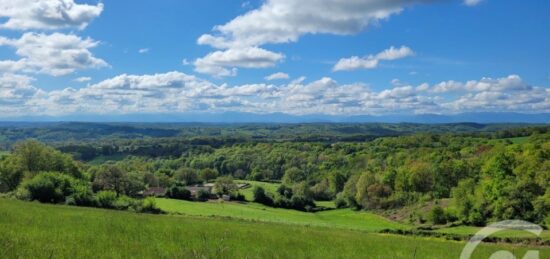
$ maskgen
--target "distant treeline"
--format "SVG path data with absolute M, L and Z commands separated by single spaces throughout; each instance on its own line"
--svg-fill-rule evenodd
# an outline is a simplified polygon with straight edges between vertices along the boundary
M 0 123 L 0 150 L 8 150 L 19 141 L 27 139 L 35 139 L 53 146 L 64 152 L 73 154 L 77 160 L 90 161 L 99 156 L 128 155 L 154 157 L 178 157 L 184 153 L 193 153 L 196 148 L 200 150 L 246 143 L 257 143 L 308 142 L 313 143 L 366 142 L 382 137 L 412 135 L 418 133 L 451 134 L 466 136 L 475 136 L 495 139 L 528 136 L 535 132 L 543 133 L 548 130 L 548 126 L 537 126 L 521 127 L 521 124 L 477 124 L 473 123 L 441 124 L 430 125 L 426 124 L 380 124 L 376 123 L 364 124 L 223 124 L 219 125 L 211 124 L 162 124 L 114 123 L 110 124 L 88 123 Z
M 493 134 L 499 131 L 497 138 L 524 135 L 528 135 L 530 130 L 523 127 L 546 129 L 544 125 L 500 124 L 485 124 L 467 123 L 445 124 L 414 124 L 410 123 L 394 124 L 374 123 L 358 124 L 340 124 L 322 123 L 300 124 L 217 124 L 167 123 L 161 124 L 143 123 L 16 123 L 0 122 L 0 149 L 8 150 L 18 141 L 28 139 L 34 139 L 57 147 L 64 146 L 90 144 L 97 148 L 98 144 L 108 144 L 122 140 L 137 140 L 162 139 L 166 142 L 177 141 L 181 143 L 195 145 L 205 142 L 206 145 L 224 145 L 239 142 L 283 142 L 287 141 L 300 142 L 358 142 L 367 141 L 380 137 L 409 135 L 422 132 L 443 134 L 444 133 L 484 133 Z

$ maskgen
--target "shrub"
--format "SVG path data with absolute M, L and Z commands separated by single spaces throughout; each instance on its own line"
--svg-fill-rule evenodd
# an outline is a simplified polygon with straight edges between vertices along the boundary
M 73 193 L 73 189 L 72 185 L 75 180 L 71 177 L 60 173 L 52 172 L 46 173 L 41 173 L 37 175 L 33 178 L 24 184 L 24 188 L 28 190 L 30 200 L 37 200 L 44 203 L 58 203 L 65 202 L 67 196 L 71 195 Z
M 232 192 L 230 195 L 231 200 L 238 201 L 244 201 L 246 200 L 244 195 L 239 192 Z
M 232 176 L 221 176 L 223 177 L 218 177 L 215 182 L 214 189 L 215 193 L 219 195 L 229 194 L 233 192 L 238 189 L 237 185 L 235 184 Z
M 429 221 L 434 224 L 437 225 L 445 224 L 447 221 L 446 215 L 445 212 L 442 207 L 441 207 L 437 205 L 433 207 L 428 216 Z
M 178 182 L 173 185 L 167 190 L 166 195 L 168 198 L 186 200 L 190 200 L 191 198 L 191 192 L 185 188 L 184 184 Z
M 200 201 L 205 201 L 209 199 L 211 195 L 210 192 L 200 189 L 202 190 L 199 190 L 196 194 L 196 199 Z
M 266 194 L 265 189 L 259 186 L 255 186 L 253 190 L 253 201 L 259 203 L 270 206 L 274 205 L 273 204 L 273 199 L 268 195 Z
M 98 207 L 105 208 L 114 208 L 116 200 L 117 200 L 117 196 L 116 192 L 112 191 L 101 191 L 96 194 L 96 198 Z
M 92 191 L 90 185 L 84 182 L 80 182 L 74 185 L 73 188 L 73 192 L 68 198 L 66 202 L 68 205 L 85 206 L 95 206 L 96 204 L 95 198 Z
M 127 196 L 121 196 L 117 198 L 112 205 L 114 206 L 112 207 L 118 210 L 125 210 L 134 209 L 135 211 L 135 207 L 137 206 L 137 201 Z
M 162 210 L 157 207 L 155 199 L 151 197 L 144 199 L 139 207 L 138 212 L 149 213 L 158 214 L 162 213 Z
M 344 208 L 348 207 L 348 205 L 344 197 L 341 196 L 343 195 L 338 195 L 335 201 L 335 204 L 336 208 Z

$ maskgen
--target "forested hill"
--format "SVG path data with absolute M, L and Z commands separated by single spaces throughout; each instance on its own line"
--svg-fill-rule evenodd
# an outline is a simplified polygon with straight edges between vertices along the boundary
M 261 141 L 335 142 L 340 141 L 360 141 L 371 140 L 378 137 L 408 135 L 418 133 L 498 133 L 503 137 L 515 137 L 529 134 L 522 133 L 526 127 L 540 127 L 545 125 L 456 123 L 452 124 L 418 124 L 406 123 L 396 124 L 374 123 L 320 123 L 298 124 L 225 124 L 191 123 L 93 123 L 71 122 L 0 122 L 0 149 L 8 149 L 18 141 L 31 138 L 54 145 L 79 144 L 105 142 L 110 142 L 123 139 L 127 140 L 161 138 L 176 138 L 180 140 L 192 140 L 197 141 L 206 140 L 210 142 L 213 140 L 232 143 L 238 142 Z M 523 130 L 517 129 L 523 126 Z

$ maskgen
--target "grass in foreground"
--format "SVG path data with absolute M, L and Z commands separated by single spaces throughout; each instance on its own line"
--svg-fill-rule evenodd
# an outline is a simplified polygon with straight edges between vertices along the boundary
M 149 215 L 97 209 L 42 204 L 0 199 L 0 258 L 165 258 L 415 258 L 453 258 L 458 258 L 464 244 L 440 240 L 375 234 L 346 230 L 229 220 L 196 218 L 180 216 L 167 216 Z M 476 250 L 475 258 L 487 258 L 494 252 L 504 248 L 514 252 L 518 258 L 522 257 L 527 248 L 490 245 L 483 245 Z M 541 250 L 541 259 L 550 256 L 550 251 L 546 248 Z

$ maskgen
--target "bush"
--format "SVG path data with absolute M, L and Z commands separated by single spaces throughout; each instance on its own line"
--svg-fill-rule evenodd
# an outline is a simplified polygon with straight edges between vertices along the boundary
M 436 225 L 439 225 L 447 223 L 447 220 L 445 212 L 442 207 L 438 206 L 433 207 L 428 216 L 428 220 L 432 223 Z
M 144 199 L 139 207 L 138 212 L 147 213 L 159 214 L 162 213 L 162 210 L 157 207 L 155 199 L 151 197 Z
M 191 192 L 185 188 L 184 184 L 178 182 L 173 185 L 167 190 L 166 195 L 168 198 L 184 200 L 190 200 L 191 198 Z
M 97 193 L 96 198 L 98 207 L 105 208 L 113 208 L 115 207 L 115 203 L 117 199 L 117 195 L 116 192 L 112 191 L 101 191 Z
M 118 210 L 128 210 L 133 209 L 135 210 L 138 205 L 138 202 L 134 199 L 131 198 L 127 196 L 122 196 L 118 198 L 117 198 L 112 205 L 113 207 L 114 208 Z
M 259 186 L 255 186 L 253 190 L 253 201 L 259 203 L 269 206 L 272 206 L 273 204 L 273 199 L 268 195 L 266 194 L 265 189 Z
M 244 201 L 246 200 L 244 195 L 239 192 L 232 192 L 230 195 L 230 199 L 236 201 Z
M 199 190 L 196 194 L 196 199 L 200 201 L 207 201 L 210 197 L 211 196 L 210 192 L 200 189 L 202 190 Z
M 72 177 L 60 173 L 52 172 L 46 173 L 41 173 L 37 175 L 33 178 L 24 184 L 24 187 L 28 192 L 30 200 L 37 200 L 44 203 L 58 203 L 65 202 L 67 196 L 71 195 L 73 192 L 73 186 L 72 186 L 75 181 Z
M 90 186 L 88 183 L 84 182 L 78 182 L 80 183 L 76 183 L 73 187 L 73 192 L 67 199 L 66 204 L 70 205 L 83 206 L 94 206 L 96 205 L 96 201 Z
M 338 196 L 335 201 L 335 204 L 336 208 L 344 208 L 348 207 L 348 205 L 344 197 L 341 196 L 343 195 L 338 195 Z

